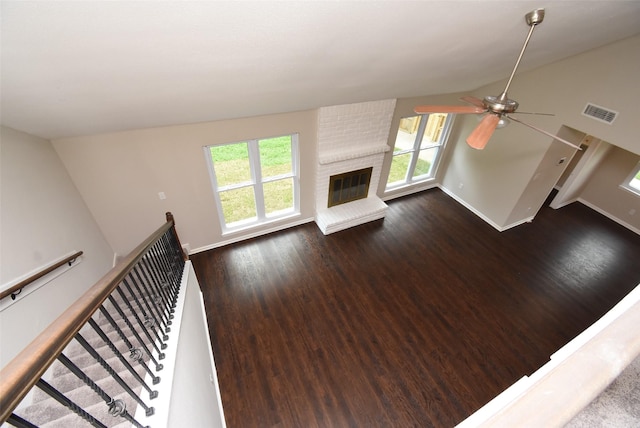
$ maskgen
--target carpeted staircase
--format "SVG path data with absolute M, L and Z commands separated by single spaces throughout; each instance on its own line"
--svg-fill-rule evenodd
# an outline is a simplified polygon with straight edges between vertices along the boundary
M 131 358 L 129 347 L 104 315 L 98 312 L 92 318 L 109 338 L 117 349 L 140 377 L 146 381 L 146 389 L 121 360 L 90 325 L 85 325 L 79 332 L 84 338 L 106 362 L 144 402 L 146 406 L 152 407 L 153 403 L 148 390 L 155 391 L 152 381 L 144 367 L 140 362 Z M 43 377 L 52 386 L 107 427 L 129 428 L 133 424 L 121 416 L 110 414 L 109 407 L 101 396 L 60 362 L 56 360 Z M 66 428 L 91 426 L 92 425 L 38 387 L 34 387 L 31 396 L 31 404 L 16 410 L 15 414 L 37 426 Z M 73 339 L 62 353 L 76 365 L 107 394 L 115 400 L 122 400 L 128 413 L 134 418 L 138 403 L 77 340 Z M 136 347 L 141 348 L 137 340 L 124 320 L 118 314 L 109 301 L 104 305 L 129 341 Z M 155 373 L 156 366 L 144 351 L 140 356 L 155 376 L 160 376 L 162 371 Z M 153 350 L 153 346 L 139 328 L 135 319 L 131 318 L 131 322 L 149 350 Z M 130 311 L 120 300 L 119 305 L 128 317 Z M 152 337 L 156 336 L 151 332 Z
M 590 404 L 570 421 L 564 428 L 636 428 L 640 427 L 640 355 Z

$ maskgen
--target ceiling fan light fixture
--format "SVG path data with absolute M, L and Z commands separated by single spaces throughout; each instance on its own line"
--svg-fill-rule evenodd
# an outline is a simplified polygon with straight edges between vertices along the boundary
M 506 127 L 510 124 L 510 120 L 506 117 L 502 116 L 498 122 L 496 129 L 501 129 Z
M 419 114 L 431 113 L 478 114 L 479 123 L 466 139 L 468 146 L 478 150 L 482 150 L 495 130 L 503 128 L 509 124 L 510 119 L 579 150 L 579 147 L 570 142 L 509 115 L 516 112 L 519 105 L 516 101 L 508 98 L 507 92 L 515 75 L 529 42 L 535 27 L 544 21 L 545 9 L 536 9 L 524 15 L 526 23 L 530 27 L 524 43 L 503 91 L 499 96 L 487 96 L 482 99 L 472 96 L 465 96 L 460 99 L 471 105 L 461 106 L 430 105 L 414 107 L 414 111 Z M 532 115 L 541 113 L 528 113 Z
M 500 116 L 499 120 L 497 124 L 496 129 L 501 129 L 506 127 L 511 123 L 509 119 L 505 116 Z M 487 114 L 477 115 L 477 119 L 479 123 L 483 118 L 487 115 L 493 113 L 485 113 Z

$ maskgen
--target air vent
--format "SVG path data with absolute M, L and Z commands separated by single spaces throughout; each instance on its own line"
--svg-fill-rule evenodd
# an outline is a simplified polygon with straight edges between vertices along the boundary
M 588 103 L 585 108 L 582 114 L 588 116 L 597 120 L 603 122 L 610 124 L 614 121 L 618 114 L 618 112 L 599 106 L 594 104 Z

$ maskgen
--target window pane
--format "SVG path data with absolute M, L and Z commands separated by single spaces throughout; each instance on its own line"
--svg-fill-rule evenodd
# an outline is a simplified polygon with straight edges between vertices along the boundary
M 631 180 L 628 185 L 635 189 L 640 191 L 640 170 L 638 170 L 637 174 Z
M 291 135 L 287 136 L 277 137 L 259 141 L 260 159 L 263 178 L 292 173 Z
M 409 164 L 411 158 L 412 152 L 399 155 L 394 155 L 392 161 L 388 180 L 388 184 L 399 182 L 404 182 Z
M 251 182 L 251 173 L 248 152 L 248 147 L 246 142 L 231 144 L 219 146 L 214 146 L 210 148 L 218 187 L 222 187 L 233 184 L 237 184 L 247 182 Z
M 268 215 L 280 212 L 284 210 L 292 210 L 294 206 L 294 186 L 293 178 L 288 178 L 264 183 L 263 188 L 265 204 L 265 214 Z
M 447 118 L 447 114 L 438 113 L 436 114 L 429 114 L 428 119 L 425 129 L 421 143 L 421 148 L 425 148 L 434 144 L 440 143 L 441 138 L 445 123 Z
M 407 150 L 413 148 L 415 143 L 417 133 L 422 116 L 411 116 L 413 117 L 401 118 L 398 131 L 396 138 L 395 145 L 395 149 L 400 150 Z
M 439 147 L 432 147 L 432 148 L 421 150 L 418 153 L 419 156 L 416 165 L 413 175 L 413 179 L 420 176 L 429 176 L 431 171 L 431 166 L 433 165 L 435 157 L 437 154 Z
M 256 208 L 253 187 L 249 186 L 236 189 L 219 192 L 220 199 L 225 223 L 229 226 L 233 223 L 244 220 L 256 218 Z

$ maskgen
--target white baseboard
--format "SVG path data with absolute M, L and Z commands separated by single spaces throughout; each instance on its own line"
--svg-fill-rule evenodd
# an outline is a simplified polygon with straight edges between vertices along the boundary
M 520 225 L 526 223 L 530 223 L 534 220 L 535 216 L 531 216 L 513 223 L 506 226 L 504 226 L 499 229 L 500 231 L 504 231 L 509 229 Z
M 189 253 L 190 255 L 216 248 L 217 248 L 236 243 L 286 229 L 315 221 L 313 217 L 310 218 L 308 218 L 297 220 L 297 221 L 262 230 L 253 233 L 240 235 L 236 237 L 205 246 L 193 249 Z
M 387 201 L 421 192 L 433 188 L 440 187 L 439 183 L 433 182 L 429 182 L 428 184 L 420 186 L 416 185 L 398 189 L 398 191 L 391 191 L 380 198 L 384 201 Z
M 583 200 L 582 198 L 578 198 L 577 201 L 599 213 L 603 215 L 613 221 L 632 231 L 637 234 L 640 234 L 640 229 L 637 228 L 622 220 L 603 210 L 595 205 L 592 204 L 587 201 Z
M 521 222 L 512 224 L 507 227 L 502 227 L 498 225 L 479 211 L 445 187 L 441 185 L 437 185 L 441 190 L 457 202 L 462 205 L 497 230 L 501 232 L 509 228 L 513 227 L 517 225 L 532 220 L 530 219 L 524 220 Z
M 577 198 L 569 200 L 565 201 L 564 201 L 560 204 L 556 206 L 554 206 L 550 205 L 551 208 L 555 209 L 559 209 L 566 206 L 578 201 L 578 199 Z

